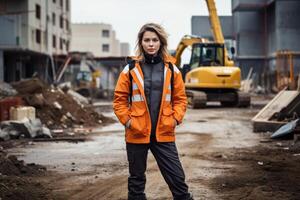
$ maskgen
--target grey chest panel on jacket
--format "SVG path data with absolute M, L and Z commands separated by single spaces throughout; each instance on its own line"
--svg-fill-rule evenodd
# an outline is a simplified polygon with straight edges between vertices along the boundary
M 155 126 L 156 128 L 159 113 L 161 100 L 163 91 L 164 79 L 164 66 L 163 62 L 160 62 L 156 64 L 145 64 L 142 66 L 142 70 L 144 75 L 144 85 L 145 95 L 147 99 L 147 104 L 150 112 L 152 128 L 151 134 L 155 134 Z

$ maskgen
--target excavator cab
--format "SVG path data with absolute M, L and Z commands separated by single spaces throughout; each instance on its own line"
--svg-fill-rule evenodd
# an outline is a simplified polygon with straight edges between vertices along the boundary
M 192 45 L 192 53 L 191 57 L 190 62 L 189 64 L 185 64 L 181 69 L 181 70 L 183 77 L 191 70 L 195 69 L 199 67 L 221 66 L 225 66 L 224 61 L 225 61 L 224 54 L 224 46 L 223 44 L 211 43 L 196 43 Z
M 192 53 L 190 63 L 191 69 L 195 69 L 195 68 L 203 66 L 203 67 L 214 66 L 224 66 L 224 46 L 223 44 L 209 43 L 197 43 L 199 44 L 194 44 L 192 48 Z

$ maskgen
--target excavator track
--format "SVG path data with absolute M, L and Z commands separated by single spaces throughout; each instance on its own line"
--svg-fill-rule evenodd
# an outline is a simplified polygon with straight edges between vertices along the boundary
M 189 90 L 186 90 L 186 94 L 188 99 L 188 106 L 192 108 L 193 109 L 202 108 L 206 107 L 207 97 L 207 96 L 205 92 Z
M 206 107 L 206 103 L 212 101 L 213 102 L 219 101 L 223 107 L 249 107 L 251 103 L 251 99 L 249 94 L 239 91 L 228 93 L 207 93 L 203 91 L 187 90 L 186 89 L 186 94 L 188 98 L 188 106 L 193 109 L 201 108 L 205 108 Z
M 251 98 L 249 94 L 248 93 L 240 92 L 241 91 L 237 92 L 238 103 L 237 106 L 240 107 L 249 107 L 251 103 Z

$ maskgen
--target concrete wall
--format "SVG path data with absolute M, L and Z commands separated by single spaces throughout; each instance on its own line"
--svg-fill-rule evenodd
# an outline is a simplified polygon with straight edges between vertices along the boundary
M 237 54 L 236 57 L 236 63 L 241 69 L 243 79 L 246 77 L 250 69 L 253 68 L 253 73 L 255 73 L 259 83 L 265 82 L 262 77 L 266 69 L 267 62 L 266 61 L 266 55 L 268 51 L 268 44 L 267 40 L 268 36 L 266 30 L 265 24 L 267 19 L 264 11 L 258 6 L 265 2 L 259 1 L 242 1 L 232 0 L 233 8 L 232 6 L 233 11 L 234 25 L 234 36 L 236 39 L 237 48 L 236 49 Z M 243 6 L 248 5 L 247 9 Z
M 4 64 L 3 51 L 0 50 L 0 81 L 4 81 Z
M 256 10 L 265 6 L 265 4 L 269 4 L 273 2 L 275 0 L 232 0 L 232 10 L 238 10 L 243 11 Z
M 277 33 L 277 50 L 283 49 L 287 49 L 295 51 L 299 51 L 300 49 L 300 15 L 300 1 L 296 0 L 277 0 L 276 3 L 276 20 L 275 18 Z
M 264 34 L 264 21 L 261 19 L 264 19 L 263 14 L 262 12 L 255 12 L 249 11 L 247 12 L 240 12 L 234 13 L 235 27 L 236 38 L 238 42 L 237 43 L 237 53 L 238 57 L 250 57 L 254 58 L 255 57 L 264 55 L 265 49 L 265 43 L 266 45 L 264 38 L 266 37 Z
M 264 17 L 266 17 L 266 24 L 267 24 L 265 28 L 266 30 L 265 29 L 267 36 L 267 51 L 268 57 L 270 57 L 274 56 L 274 52 L 276 52 L 277 48 L 277 41 L 276 43 L 277 35 L 276 20 L 275 16 L 276 16 L 275 4 L 276 3 L 272 4 L 266 8 L 266 13 Z
M 213 38 L 210 25 L 209 18 L 208 16 L 192 16 L 191 22 L 192 24 L 192 35 L 196 35 L 207 38 Z M 232 16 L 219 16 L 224 38 L 231 39 L 233 38 L 233 20 Z

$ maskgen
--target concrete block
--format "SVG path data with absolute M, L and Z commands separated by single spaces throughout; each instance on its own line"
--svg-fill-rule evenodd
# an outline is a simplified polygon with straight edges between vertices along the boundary
M 10 112 L 10 120 L 22 120 L 26 118 L 34 120 L 36 117 L 36 111 L 34 107 L 28 106 L 23 106 L 21 107 L 11 107 Z

